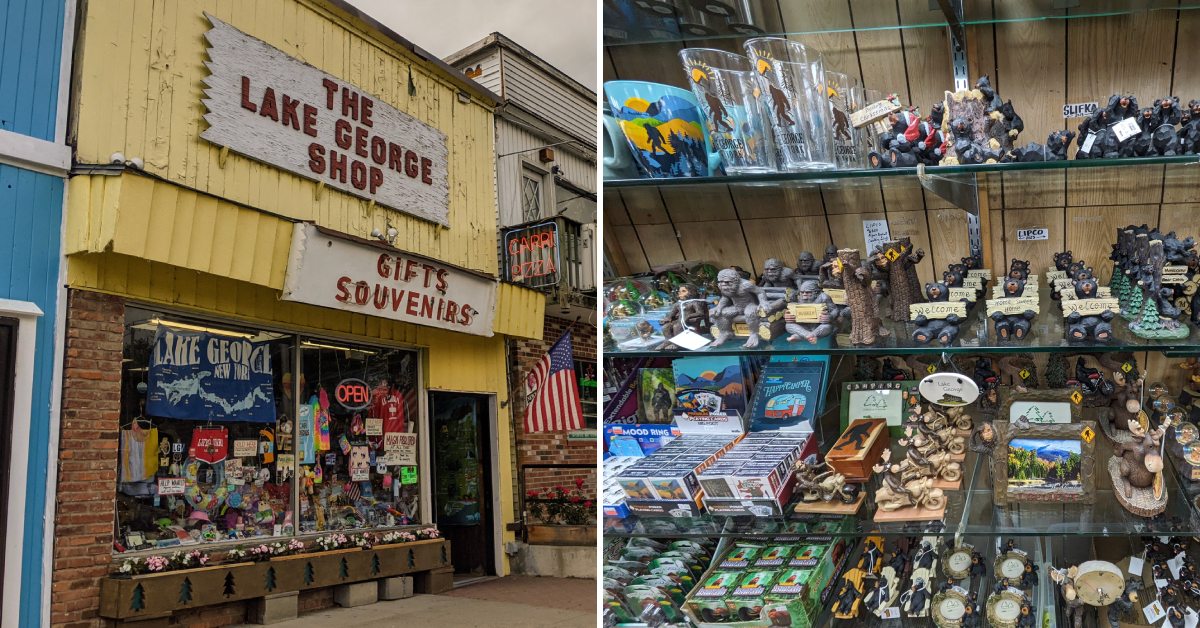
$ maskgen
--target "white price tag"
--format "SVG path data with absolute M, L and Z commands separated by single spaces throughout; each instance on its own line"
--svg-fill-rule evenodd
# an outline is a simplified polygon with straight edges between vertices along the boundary
M 1176 556 L 1167 562 L 1167 564 L 1171 572 L 1174 579 L 1179 580 L 1181 571 L 1184 562 L 1185 556 L 1184 552 L 1179 552 Z
M 1048 228 L 1044 227 L 1030 227 L 1017 229 L 1017 240 L 1022 241 L 1048 240 Z
M 1160 601 L 1156 600 L 1142 609 L 1149 624 L 1154 624 L 1166 617 L 1166 612 Z
M 1096 134 L 1093 132 L 1089 132 L 1083 143 L 1080 147 L 1080 152 L 1086 153 L 1090 152 L 1095 140 Z
M 1113 132 L 1117 137 L 1119 142 L 1140 133 L 1141 130 L 1136 118 L 1127 118 L 1113 125 Z
M 695 350 L 705 346 L 712 342 L 712 341 L 690 330 L 684 330 L 682 333 L 667 340 L 671 343 L 689 350 Z
M 1185 610 L 1185 628 L 1196 628 L 1200 623 L 1200 614 L 1190 608 Z
M 896 619 L 900 618 L 900 611 L 899 607 L 890 607 L 883 610 L 878 616 L 882 619 Z
M 1099 102 L 1085 102 L 1083 103 L 1065 104 L 1063 107 L 1063 117 L 1068 119 L 1085 117 L 1089 116 L 1098 109 Z
M 1129 574 L 1140 577 L 1144 568 L 1144 558 L 1141 556 L 1135 556 L 1130 558 L 1129 564 L 1127 570 Z
M 1168 581 L 1164 579 L 1154 579 L 1155 587 L 1160 591 L 1168 586 Z

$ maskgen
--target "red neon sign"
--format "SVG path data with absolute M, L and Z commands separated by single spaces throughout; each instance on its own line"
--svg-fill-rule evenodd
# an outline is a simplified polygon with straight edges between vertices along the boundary
M 350 410 L 358 410 L 363 409 L 370 405 L 371 398 L 369 386 L 362 380 L 353 378 L 344 380 L 338 384 L 335 390 L 335 398 L 342 406 Z

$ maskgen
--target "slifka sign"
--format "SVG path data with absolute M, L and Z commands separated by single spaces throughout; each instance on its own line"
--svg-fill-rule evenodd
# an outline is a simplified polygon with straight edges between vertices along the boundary
M 294 227 L 291 252 L 287 268 L 282 299 L 482 336 L 492 336 L 496 295 L 496 281 L 428 259 L 364 240 L 356 241 L 348 236 L 327 231 L 308 223 L 297 223 Z
M 367 94 L 209 15 L 212 28 L 207 33 L 210 75 L 204 79 L 207 128 L 200 135 L 203 139 L 254 159 L 420 218 L 448 226 L 448 152 L 446 134 Z
M 505 279 L 514 283 L 520 283 L 529 287 L 539 287 L 556 284 L 558 280 L 558 269 L 560 262 L 558 229 L 556 222 L 548 222 L 507 231 L 503 234 L 505 251 Z

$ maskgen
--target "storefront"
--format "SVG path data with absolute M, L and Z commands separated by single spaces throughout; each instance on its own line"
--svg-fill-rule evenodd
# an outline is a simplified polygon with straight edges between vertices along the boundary
M 77 174 L 70 181 L 66 239 L 68 300 L 54 588 L 78 591 L 105 617 L 132 617 L 127 599 L 97 604 L 104 582 L 128 560 L 197 549 L 224 563 L 231 548 L 278 542 L 303 544 L 307 553 L 331 533 L 380 539 L 389 531 L 437 528 L 450 545 L 440 558 L 445 574 L 508 574 L 504 545 L 514 539 L 512 452 L 505 339 L 541 337 L 544 301 L 539 293 L 497 281 L 492 95 L 341 2 L 290 0 L 273 11 L 207 2 L 180 5 L 163 0 L 137 8 L 132 36 L 125 16 L 90 6 L 80 18 L 85 38 L 76 62 L 81 78 L 75 96 Z M 193 609 L 191 583 L 167 612 L 195 614 L 211 625 L 246 621 L 248 592 L 228 587 L 221 603 Z M 318 574 L 295 586 L 305 610 L 333 603 Z M 70 599 L 52 601 L 52 624 L 95 620 Z M 150 587 L 134 596 L 135 606 L 152 606 Z

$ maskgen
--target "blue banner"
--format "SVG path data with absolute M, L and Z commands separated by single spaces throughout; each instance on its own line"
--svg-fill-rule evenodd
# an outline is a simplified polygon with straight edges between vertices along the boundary
M 271 423 L 276 421 L 272 371 L 269 346 L 266 342 L 254 343 L 242 338 L 158 326 L 149 366 L 146 414 L 153 416 L 191 420 L 236 421 Z

